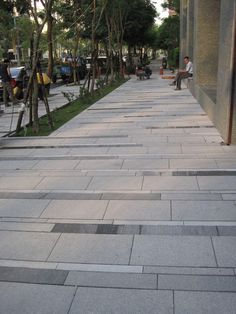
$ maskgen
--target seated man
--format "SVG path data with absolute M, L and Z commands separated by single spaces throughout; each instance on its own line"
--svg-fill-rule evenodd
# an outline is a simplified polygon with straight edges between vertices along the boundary
M 185 70 L 179 70 L 174 80 L 170 85 L 173 86 L 177 85 L 175 90 L 181 90 L 181 80 L 186 78 L 194 76 L 193 75 L 193 63 L 190 61 L 188 56 L 187 56 L 183 58 L 185 59 L 184 60 L 185 66 L 186 64 Z

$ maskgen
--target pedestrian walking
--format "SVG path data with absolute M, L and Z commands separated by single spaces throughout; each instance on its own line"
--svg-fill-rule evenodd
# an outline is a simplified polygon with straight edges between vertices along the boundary
M 9 106 L 8 101 L 8 97 L 9 95 L 12 102 L 14 106 L 15 103 L 16 105 L 16 99 L 14 95 L 13 90 L 11 83 L 11 78 L 10 67 L 10 61 L 9 59 L 5 59 L 2 65 L 1 64 L 0 75 L 2 80 L 3 92 L 3 99 L 5 106 Z

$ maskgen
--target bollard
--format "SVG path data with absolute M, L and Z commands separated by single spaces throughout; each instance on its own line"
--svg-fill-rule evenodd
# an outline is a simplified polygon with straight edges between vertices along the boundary
M 164 73 L 162 65 L 160 68 L 160 75 L 163 75 Z

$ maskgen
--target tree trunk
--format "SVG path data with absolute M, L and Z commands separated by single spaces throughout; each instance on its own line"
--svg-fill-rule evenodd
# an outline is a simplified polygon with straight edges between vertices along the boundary
M 54 63 L 53 54 L 53 36 L 52 32 L 53 28 L 53 19 L 51 15 L 51 11 L 49 12 L 48 13 L 47 27 L 47 31 L 48 49 L 49 57 L 48 62 L 48 66 L 47 73 L 50 78 L 52 78 L 53 72 Z

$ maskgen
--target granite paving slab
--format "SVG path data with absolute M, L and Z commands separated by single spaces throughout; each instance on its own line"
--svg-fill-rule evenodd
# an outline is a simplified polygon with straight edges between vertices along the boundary
M 30 314 L 34 313 L 41 314 L 67 314 L 70 308 L 71 303 L 73 299 L 75 291 L 74 287 L 53 286 L 47 285 L 32 284 L 18 283 L 14 283 L 0 282 L 0 305 L 1 303 L 0 312 L 2 314 Z
M 37 164 L 32 167 L 32 169 L 43 170 L 47 169 L 50 170 L 58 169 L 59 170 L 64 169 L 62 170 L 71 169 L 75 169 L 77 165 L 78 165 L 80 161 L 72 160 L 40 160 L 42 161 L 38 161 Z
M 211 276 L 209 275 L 224 276 L 235 276 L 233 268 L 207 267 L 206 268 L 202 267 L 179 267 L 171 266 L 173 267 L 159 266 L 144 266 L 143 273 L 165 274 L 182 275 L 206 275 Z
M 28 217 L 35 218 L 40 217 L 40 216 L 43 211 L 47 206 L 49 204 L 50 200 L 35 199 L 11 199 L 5 198 L 7 199 L 0 199 L 0 216 L 3 217 Z
M 156 200 L 150 201 L 139 200 L 135 201 L 131 200 L 119 200 L 117 201 L 113 200 L 109 202 L 104 218 L 106 219 L 135 220 L 170 220 L 170 201 L 160 201 Z
M 124 160 L 109 160 L 105 159 L 107 160 L 83 160 L 77 165 L 76 169 L 89 170 L 98 170 L 102 169 L 103 170 L 108 170 L 121 169 L 121 168 L 123 161 Z
M 0 231 L 0 253 L 1 259 L 7 259 L 35 261 L 45 261 L 48 257 L 51 251 L 59 238 L 59 234 L 53 233 L 28 232 L 6 231 Z
M 168 169 L 168 160 L 162 159 L 148 159 L 142 158 L 144 159 L 128 159 L 124 160 L 124 162 L 122 166 L 122 169 L 162 169 Z
M 37 189 L 57 190 L 85 190 L 92 179 L 89 177 L 67 177 L 57 176 L 55 177 L 49 177 L 41 178 L 41 182 L 37 185 Z
M 70 271 L 64 285 L 74 285 L 82 287 L 102 287 L 119 288 L 142 289 L 151 289 L 153 290 L 157 288 L 157 276 L 152 274 L 138 274 L 116 273 L 112 273 L 90 272 L 86 272 Z
M 201 221 L 207 220 L 212 221 L 216 220 L 229 221 L 236 220 L 236 204 L 232 201 L 200 201 L 202 200 L 194 201 L 182 201 L 172 200 L 172 219 L 175 220 L 203 220 Z
M 106 208 L 109 201 L 101 200 L 52 200 L 41 215 L 42 218 L 47 218 L 82 219 L 102 219 L 105 213 Z
M 216 169 L 218 168 L 216 162 L 213 160 L 200 159 L 196 160 L 190 159 L 171 159 L 170 162 L 170 168 L 174 168 L 174 169 L 178 168 L 183 169 L 205 169 L 203 168 L 210 169 Z
M 168 236 L 160 236 L 134 235 L 134 243 L 131 256 L 131 265 L 140 265 L 173 266 L 207 267 L 215 267 L 216 263 L 213 248 L 209 237 L 200 236 L 196 237 L 186 236 L 178 236 L 174 237 Z
M 90 190 L 124 190 L 128 191 L 137 190 L 141 190 L 142 182 L 142 178 L 138 177 L 134 177 L 126 176 L 122 177 L 117 176 L 117 177 L 93 177 L 87 189 Z
M 168 290 L 199 291 L 207 291 L 236 292 L 236 276 L 211 276 L 203 275 L 205 276 L 189 275 L 164 275 L 160 274 L 162 275 L 158 275 L 158 289 L 163 290 L 167 289 Z
M 194 190 L 195 191 L 199 190 L 196 178 L 194 177 L 161 177 L 155 176 L 147 177 L 149 176 L 144 176 L 144 180 L 142 190 L 156 190 L 161 191 L 159 190 L 170 191 L 190 191 Z
M 106 313 L 121 314 L 131 314 L 135 313 L 140 314 L 146 313 L 153 314 L 173 314 L 173 294 L 169 291 L 158 291 L 126 289 L 117 289 L 95 288 L 78 288 L 69 314 L 80 314 L 91 313 L 102 314 Z
M 218 177 L 208 176 L 202 177 L 202 176 L 197 178 L 199 185 L 200 190 L 222 190 L 222 192 L 225 190 L 236 190 L 236 176 L 222 176 Z
M 33 189 L 41 182 L 42 178 L 38 177 L 31 176 L 29 177 L 23 177 L 21 176 L 17 177 L 13 177 L 1 176 L 0 179 L 0 189 L 6 190 L 9 189 L 29 189 Z
M 62 234 L 59 240 L 50 255 L 47 261 L 60 262 L 93 263 L 110 264 L 124 264 L 128 265 L 129 261 L 132 244 L 133 236 L 129 235 L 103 235 L 99 234 L 95 235 L 85 234 Z
M 231 314 L 235 314 L 236 302 L 236 293 L 216 292 L 201 292 L 179 291 L 175 291 L 174 294 L 175 314 L 188 314 L 192 313 L 197 314 L 220 314 L 224 313 Z
M 213 237 L 213 244 L 216 256 L 217 262 L 217 264 L 221 267 L 236 267 L 236 237 L 227 237 L 221 236 L 223 237 Z
M 32 169 L 33 167 L 37 162 L 38 161 L 20 160 L 10 160 L 12 161 L 6 160 L 1 160 L 0 167 L 0 169 L 10 169 L 14 170 L 27 169 Z

